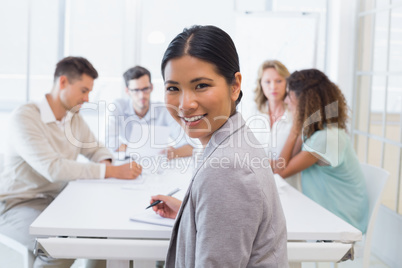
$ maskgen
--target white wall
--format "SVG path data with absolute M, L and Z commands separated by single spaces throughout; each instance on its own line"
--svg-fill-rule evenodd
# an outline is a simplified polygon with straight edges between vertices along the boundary
M 10 114 L 11 113 L 7 112 L 0 111 L 0 124 L 1 128 L 0 135 L 0 154 L 3 154 L 5 149 L 6 140 L 7 128 L 8 119 Z
M 328 40 L 327 63 L 326 67 L 327 73 L 331 80 L 337 84 L 343 92 L 347 100 L 349 107 L 352 107 L 353 101 L 354 82 L 355 60 L 357 33 L 357 16 L 358 0 L 330 0 L 328 10 L 329 10 L 328 25 Z M 372 241 L 372 254 L 374 254 L 390 267 L 401 267 L 402 260 L 402 256 L 399 252 L 402 247 L 402 234 L 401 230 L 402 222 L 402 216 L 396 213 L 385 206 L 381 205 L 378 213 Z
M 357 0 L 329 0 L 328 15 L 328 32 L 326 62 L 326 73 L 332 81 L 338 85 L 344 94 L 349 106 L 352 107 L 354 83 L 354 70 L 355 46 L 357 33 L 356 28 Z

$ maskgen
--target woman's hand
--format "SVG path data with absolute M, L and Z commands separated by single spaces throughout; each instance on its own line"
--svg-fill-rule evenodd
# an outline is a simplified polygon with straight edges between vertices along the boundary
M 296 137 L 300 136 L 301 131 L 300 127 L 297 123 L 293 122 L 293 123 L 290 133 L 291 134 L 295 135 Z
M 155 195 L 157 196 L 152 196 L 151 199 L 150 204 L 158 200 L 161 200 L 162 202 L 152 207 L 153 210 L 162 217 L 175 219 L 180 208 L 182 201 L 170 196 L 160 195 Z
M 270 159 L 269 162 L 272 170 L 274 174 L 276 174 L 278 173 L 286 167 L 286 165 L 285 160 L 281 157 L 277 158 L 279 159 Z

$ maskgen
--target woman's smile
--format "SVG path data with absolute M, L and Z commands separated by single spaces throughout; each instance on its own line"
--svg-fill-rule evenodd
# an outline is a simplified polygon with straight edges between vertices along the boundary
M 188 55 L 170 60 L 167 64 L 165 70 L 165 86 L 166 90 L 165 97 L 166 106 L 172 116 L 185 130 L 188 136 L 192 138 L 198 138 L 202 144 L 207 144 L 213 133 L 224 124 L 234 111 L 234 102 L 237 98 L 239 94 L 234 94 L 232 88 L 223 76 L 217 73 L 214 65 L 210 63 Z
M 185 123 L 188 126 L 194 126 L 201 122 L 201 120 L 208 114 L 203 114 L 205 115 L 186 116 L 181 116 L 181 118 Z

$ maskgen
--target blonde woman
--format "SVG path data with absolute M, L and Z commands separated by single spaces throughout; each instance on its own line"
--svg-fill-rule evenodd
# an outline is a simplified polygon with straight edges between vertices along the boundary
M 255 101 L 258 111 L 253 117 L 249 118 L 248 123 L 256 138 L 260 142 L 269 158 L 274 159 L 278 158 L 286 141 L 293 124 L 291 115 L 288 111 L 284 101 L 286 97 L 286 79 L 290 74 L 286 66 L 277 60 L 267 60 L 261 64 L 258 70 L 258 77 L 256 82 L 255 95 Z M 297 189 L 301 190 L 300 180 L 297 174 L 286 181 Z

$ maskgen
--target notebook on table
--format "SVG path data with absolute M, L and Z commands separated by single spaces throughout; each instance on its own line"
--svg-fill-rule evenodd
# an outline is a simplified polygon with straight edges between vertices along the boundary
M 168 218 L 164 218 L 157 214 L 151 209 L 147 209 L 142 212 L 137 213 L 131 216 L 129 220 L 145 223 L 158 225 L 170 227 L 173 227 L 175 220 L 173 219 Z

